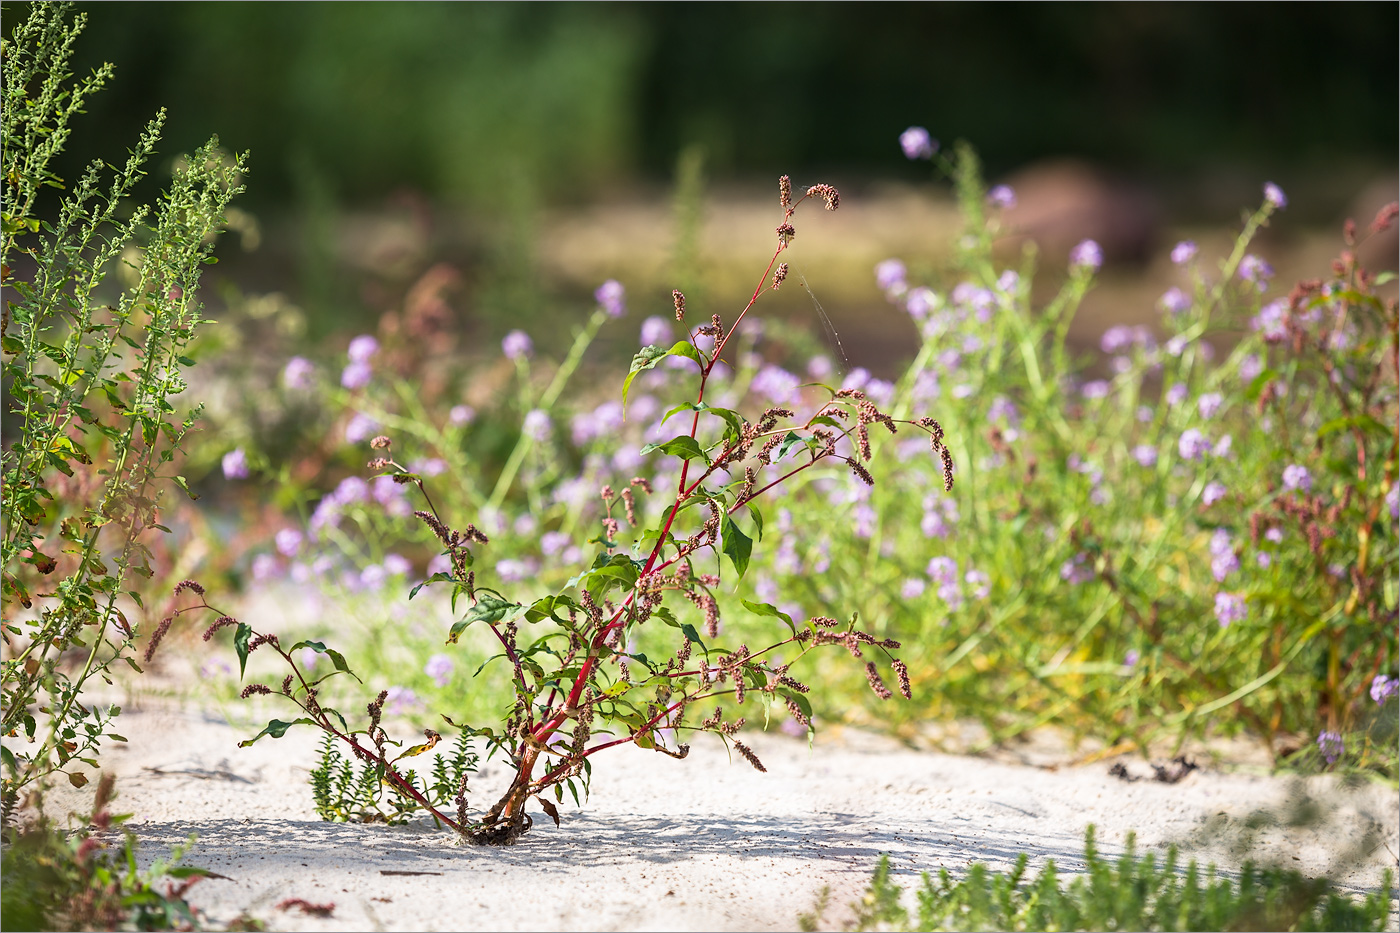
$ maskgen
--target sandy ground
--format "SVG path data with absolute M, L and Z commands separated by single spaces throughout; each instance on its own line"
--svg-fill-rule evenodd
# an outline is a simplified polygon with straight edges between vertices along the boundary
M 598 756 L 591 799 L 581 808 L 563 807 L 561 828 L 537 813 L 535 829 L 511 849 L 469 847 L 428 823 L 397 827 L 333 824 L 317 820 L 305 776 L 314 761 L 317 736 L 308 729 L 240 750 L 236 742 L 250 734 L 213 715 L 148 708 L 120 717 L 128 743 L 109 745 L 104 764 L 118 775 L 118 812 L 131 812 L 145 863 L 193 834 L 199 837 L 186 861 L 228 876 L 195 885 L 190 900 L 218 921 L 246 910 L 277 930 L 698 930 L 793 929 L 825 884 L 833 890 L 825 927 L 839 928 L 884 852 L 909 886 L 917 871 L 945 867 L 955 874 L 977 859 L 1004 869 L 1024 850 L 1037 868 L 1051 857 L 1063 871 L 1081 867 L 1084 828 L 1096 823 L 1102 851 L 1116 854 L 1134 829 L 1141 851 L 1181 842 L 1186 853 L 1229 869 L 1240 861 L 1229 846 L 1245 816 L 1260 807 L 1282 808 L 1300 788 L 1326 804 L 1329 816 L 1320 827 L 1267 830 L 1256 842 L 1255 855 L 1315 874 L 1331 873 L 1352 890 L 1375 885 L 1386 865 L 1394 867 L 1400 809 L 1394 789 L 1374 783 L 1348 789 L 1329 776 L 1298 783 L 1258 774 L 1198 770 L 1176 785 L 1111 777 L 1108 762 L 1052 769 L 907 750 L 887 740 L 847 730 L 808 746 L 779 735 L 753 735 L 753 746 L 770 771 L 763 775 L 704 736 L 686 761 L 626 747 Z M 486 805 L 507 775 L 490 762 L 473 781 L 475 803 Z M 1358 863 L 1347 864 L 1339 848 L 1362 838 L 1371 824 L 1380 827 L 1380 843 Z M 328 919 L 275 908 L 289 896 L 336 906 Z M 50 798 L 50 812 L 81 807 L 83 793 L 73 791 Z M 1151 775 L 1147 763 L 1128 761 L 1130 773 Z

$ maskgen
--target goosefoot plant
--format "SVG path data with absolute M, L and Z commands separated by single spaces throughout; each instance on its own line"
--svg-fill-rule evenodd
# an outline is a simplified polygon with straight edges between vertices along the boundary
M 25 786 L 60 770 L 78 787 L 88 780 L 75 764 L 94 766 L 97 748 L 119 708 L 84 704 L 79 699 L 87 682 L 122 661 L 141 671 L 131 652 L 139 633 L 125 613 L 144 607 L 140 587 L 153 575 L 150 533 L 169 531 L 160 521 L 163 480 L 186 484 L 168 471 L 200 409 L 181 414 L 170 401 L 186 389 L 187 349 L 203 319 L 194 294 L 229 203 L 240 192 L 246 157 L 224 158 L 215 138 L 186 161 L 155 210 L 130 205 L 129 197 L 158 141 L 165 113 L 156 115 L 109 186 L 102 181 L 103 162 L 91 164 L 48 222 L 38 198 L 42 187 L 64 187 L 48 166 L 67 141 L 69 119 L 112 73 L 108 64 L 72 88 L 67 63 L 86 18 L 68 24 L 65 5 L 37 4 L 5 44 L 3 231 L 0 272 L 7 295 L 1 329 L 7 443 L 3 453 L 3 641 L 3 801 L 7 818 Z M 108 291 L 104 280 L 122 264 L 130 268 L 129 288 Z
M 691 747 L 678 739 L 682 732 L 711 731 L 761 772 L 767 769 L 739 737 L 745 705 L 782 710 L 811 730 L 810 688 L 789 673 L 795 663 L 818 646 L 839 646 L 864 663 L 868 684 L 882 700 L 892 696 L 872 655 L 892 667 L 901 695 L 910 697 L 908 671 L 892 653 L 900 643 L 861 630 L 856 612 L 845 622 L 819 615 L 801 623 L 769 602 L 742 601 L 749 612 L 781 621 L 788 636 L 760 650 L 718 647 L 723 555 L 736 577 L 744 576 L 765 523 L 758 505 L 765 495 L 826 461 L 843 463 L 863 484 L 872 485 L 870 431 L 906 426 L 924 434 L 950 490 L 955 468 L 940 425 L 930 417 L 902 421 L 884 413 L 858 389 L 827 390 L 830 398 L 803 417 L 788 408 L 770 407 L 753 419 L 706 401 L 722 374 L 721 358 L 747 315 L 767 292 L 781 288 L 789 268 L 778 260 L 797 235 L 791 221 L 801 202 L 820 198 L 831 211 L 840 205 L 836 188 L 816 184 L 795 201 L 786 175 L 780 181 L 781 222 L 776 229 L 777 246 L 747 304 L 728 328 L 718 314 L 670 347 L 646 346 L 635 356 L 621 392 L 624 406 L 634 378 L 670 357 L 691 363 L 699 373 L 694 399 L 677 405 L 666 415 L 690 422 L 685 432 L 642 449 L 678 460 L 676 486 L 656 528 L 638 528 L 638 495 L 657 495 L 650 482 L 638 477 L 620 491 L 604 485 L 599 494 L 605 510 L 593 562 L 559 591 L 528 603 L 512 601 L 475 578 L 473 548 L 489 541 L 477 527 L 453 528 L 437 510 L 421 476 L 395 461 L 388 436 L 375 437 L 371 446 L 382 453 L 368 467 L 420 491 L 428 508 L 414 512 L 434 533 L 452 567 L 414 588 L 441 583 L 451 588 L 453 609 L 463 597 L 470 607 L 452 625 L 446 641 L 453 644 L 474 624 L 488 627 L 510 669 L 515 698 L 503 725 L 477 729 L 443 719 L 508 758 L 515 776 L 499 800 L 477 818 L 468 818 L 465 770 L 456 789 L 456 820 L 441 813 L 422 786 L 397 770 L 398 761 L 433 749 L 441 735 L 425 729 L 427 740 L 398 753 L 380 723 L 387 690 L 368 705 L 369 727 L 352 730 L 339 712 L 322 706 L 317 694 L 324 679 L 349 670 L 343 655 L 315 641 L 284 648 L 276 637 L 222 614 L 206 631 L 205 639 L 230 626 L 241 665 L 259 647 L 268 646 L 292 669 L 277 690 L 255 682 L 242 696 L 281 694 L 302 711 L 292 722 L 274 720 L 257 736 L 281 737 L 293 724 L 311 724 L 344 741 L 386 784 L 474 842 L 504 845 L 514 843 L 533 824 L 524 807 L 532 797 L 557 824 L 558 808 L 543 795 L 587 790 L 594 754 L 626 743 L 684 759 Z M 650 658 L 632 648 L 630 634 L 646 623 L 674 628 L 679 645 L 669 658 Z M 304 671 L 294 653 L 308 646 L 330 657 L 334 670 L 317 680 Z M 200 585 L 188 580 L 177 588 L 199 594 L 200 602 L 177 612 L 209 608 Z M 674 317 L 685 321 L 685 296 L 674 291 Z M 714 557 L 714 573 L 698 566 L 705 557 Z

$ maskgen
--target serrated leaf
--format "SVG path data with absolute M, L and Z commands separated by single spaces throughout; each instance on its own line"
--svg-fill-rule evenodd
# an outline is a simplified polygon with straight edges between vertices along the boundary
M 721 536 L 722 552 L 729 558 L 740 578 L 744 576 L 749 565 L 753 542 L 751 538 L 741 531 L 726 512 L 723 518 L 721 526 Z

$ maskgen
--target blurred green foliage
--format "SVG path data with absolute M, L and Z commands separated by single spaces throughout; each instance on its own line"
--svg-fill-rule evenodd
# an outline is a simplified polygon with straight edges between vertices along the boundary
M 81 67 L 113 60 L 123 79 L 94 116 L 108 159 L 120 157 L 127 127 L 164 105 L 181 117 L 171 125 L 170 151 L 188 150 L 217 128 L 233 147 L 260 152 L 256 199 L 268 206 L 300 191 L 297 165 L 321 165 L 339 199 L 364 199 L 405 184 L 439 197 L 491 206 L 522 182 L 549 198 L 568 198 L 639 178 L 665 179 L 684 146 L 703 145 L 715 177 L 840 169 L 862 174 L 908 171 L 890 141 L 908 124 L 924 124 L 940 139 L 969 138 L 988 154 L 991 175 L 1045 156 L 1077 155 L 1129 170 L 1171 174 L 1244 163 L 1288 185 L 1288 169 L 1322 166 L 1341 157 L 1390 163 L 1397 147 L 1397 109 L 1397 8 L 1392 4 L 1294 4 L 1271 10 L 1244 4 L 898 4 L 87 3 L 94 29 L 78 53 Z M 22 5 L 5 5 L 8 23 Z

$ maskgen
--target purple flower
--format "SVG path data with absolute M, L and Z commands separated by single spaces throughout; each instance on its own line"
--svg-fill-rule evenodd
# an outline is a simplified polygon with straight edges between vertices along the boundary
M 1202 501 L 1204 505 L 1209 506 L 1224 497 L 1227 493 L 1227 488 L 1221 483 L 1217 481 L 1211 481 L 1205 487 L 1202 494 Z
M 1225 458 L 1229 456 L 1232 448 L 1232 435 L 1226 434 L 1221 437 L 1215 444 L 1212 453 L 1214 457 Z
M 1263 370 L 1263 363 L 1257 354 L 1249 354 L 1242 358 L 1238 365 L 1238 373 L 1242 381 L 1248 383 L 1253 381 Z
M 547 413 L 539 409 L 533 409 L 524 416 L 522 424 L 522 433 L 533 440 L 538 441 L 544 441 L 549 437 L 552 427 L 551 421 Z
M 424 673 L 436 682 L 438 688 L 445 688 L 449 682 L 454 669 L 454 664 L 450 657 L 444 654 L 434 654 L 428 660 L 424 668 Z
M 1140 658 L 1139 652 L 1135 649 L 1131 649 L 1124 655 L 1123 664 L 1126 667 L 1135 667 Z
M 502 350 L 507 359 L 518 360 L 532 356 L 533 352 L 533 343 L 529 335 L 520 330 L 512 330 L 502 341 Z
M 379 343 L 372 335 L 359 335 L 351 340 L 347 352 L 347 356 L 352 363 L 368 363 L 379 350 Z
M 252 578 L 256 581 L 264 580 L 274 576 L 279 572 L 278 560 L 273 556 L 268 554 L 259 554 L 252 561 L 250 570 Z
M 940 301 L 938 295 L 926 287 L 918 287 L 909 292 L 905 302 L 905 310 L 917 321 L 922 321 L 927 318 L 928 314 L 939 306 Z
M 224 455 L 222 459 L 222 470 L 226 480 L 245 479 L 249 477 L 250 471 L 244 450 L 240 447 Z
M 288 362 L 283 370 L 282 379 L 284 384 L 287 388 L 304 390 L 312 388 L 314 384 L 315 367 L 309 360 L 300 356 L 294 356 Z
M 1232 573 L 1239 569 L 1239 561 L 1233 547 L 1230 535 L 1225 529 L 1217 529 L 1212 535 L 1209 547 L 1212 555 L 1211 569 L 1216 582 L 1222 582 Z
M 969 570 L 964 576 L 964 581 L 973 588 L 971 593 L 975 599 L 985 599 L 989 593 L 989 576 L 983 572 L 975 570 Z
M 888 294 L 903 294 L 907 289 L 906 277 L 907 273 L 905 265 L 900 260 L 891 258 L 880 262 L 875 268 L 876 286 Z
M 425 571 L 428 577 L 441 573 L 450 574 L 453 568 L 451 560 L 446 554 L 440 554 L 433 557 L 428 563 Z
M 1240 594 L 1223 592 L 1218 592 L 1215 597 L 1214 604 L 1214 611 L 1220 627 L 1225 628 L 1236 622 L 1243 621 L 1247 615 L 1247 609 L 1244 597 Z
M 414 461 L 409 464 L 410 471 L 425 477 L 434 477 L 440 475 L 446 471 L 447 465 L 445 461 L 439 458 L 429 458 L 422 460 Z
M 277 532 L 274 539 L 277 551 L 287 557 L 292 557 L 297 554 L 303 541 L 303 535 L 298 529 L 284 528 Z
M 1197 245 L 1194 241 L 1186 240 L 1178 243 L 1172 250 L 1170 256 L 1172 262 L 1178 265 L 1182 265 L 1188 262 L 1195 257 L 1198 251 Z
M 376 435 L 380 427 L 379 423 L 372 417 L 363 413 L 356 412 L 347 424 L 345 431 L 345 442 L 352 444 L 358 444 Z
M 1385 501 L 1391 514 L 1393 519 L 1400 519 L 1400 485 L 1393 485 L 1386 494 Z
M 864 389 L 867 396 L 878 405 L 887 405 L 892 401 L 895 388 L 894 383 L 876 378 L 871 378 Z
M 557 530 L 544 533 L 540 539 L 540 547 L 543 554 L 552 555 L 566 547 L 571 542 L 571 537 L 566 533 Z
M 901 586 L 901 598 L 908 600 L 912 600 L 922 595 L 926 587 L 925 581 L 919 578 L 909 578 L 904 580 Z
M 1104 380 L 1095 380 L 1084 384 L 1081 390 L 1081 395 L 1087 399 L 1100 399 L 1105 397 L 1109 394 L 1110 388 L 1110 384 Z
M 1153 420 L 1154 416 L 1153 410 L 1148 406 L 1144 405 L 1138 407 L 1136 414 L 1136 420 L 1141 423 L 1149 423 Z
M 1310 491 L 1312 482 L 1310 474 L 1306 467 L 1294 464 L 1284 468 L 1282 476 L 1284 487 L 1291 490 Z
M 462 426 L 467 424 L 474 420 L 476 412 L 470 405 L 456 405 L 450 409 L 448 419 L 449 423 L 454 426 Z
M 931 559 L 926 569 L 927 575 L 936 583 L 943 585 L 951 584 L 956 585 L 958 572 L 956 561 L 952 558 L 944 556 L 939 556 Z
M 314 669 L 320 660 L 320 653 L 309 647 L 304 647 L 299 653 L 298 660 L 302 667 L 307 671 Z
M 530 558 L 523 559 L 508 558 L 498 561 L 495 567 L 497 574 L 503 582 L 518 582 L 532 577 L 539 569 L 537 562 Z
M 1214 417 L 1223 402 L 1223 396 L 1219 393 L 1208 393 L 1198 398 L 1198 412 L 1203 419 L 1208 420 Z
M 1195 428 L 1190 428 L 1183 432 L 1179 439 L 1178 449 L 1181 457 L 1187 460 L 1197 460 L 1203 458 L 1210 450 L 1210 443 L 1208 438 Z
M 643 321 L 640 334 L 640 341 L 643 346 L 657 345 L 664 346 L 671 343 L 673 335 L 672 327 L 669 321 L 662 317 L 653 315 Z
M 1014 425 L 1018 424 L 1020 419 L 1018 409 L 1013 402 L 1004 396 L 997 395 L 993 400 L 988 410 L 987 416 L 990 421 L 1004 420 L 1007 424 Z
M 1158 451 L 1156 447 L 1151 445 L 1139 445 L 1133 448 L 1132 455 L 1139 464 L 1144 467 L 1153 467 L 1157 463 L 1158 457 Z
M 1179 288 L 1171 287 L 1158 300 L 1158 307 L 1174 315 L 1178 315 L 1189 309 L 1191 305 L 1191 298 Z
M 362 569 L 358 578 L 359 585 L 367 590 L 376 591 L 383 588 L 389 574 L 381 564 L 369 564 Z
M 1253 330 L 1257 331 L 1266 342 L 1275 343 L 1283 341 L 1287 336 L 1287 328 L 1286 321 L 1287 317 L 1288 303 L 1286 299 L 1278 299 L 1262 307 L 1258 315 L 1251 319 L 1250 325 Z
M 1274 182 L 1266 182 L 1263 187 L 1265 200 L 1279 210 L 1288 206 L 1288 199 L 1282 190 Z
M 1094 579 L 1094 572 L 1086 552 L 1080 552 L 1071 559 L 1063 564 L 1060 570 L 1061 579 L 1072 585 L 1078 585 Z
M 1370 697 L 1378 704 L 1382 704 L 1389 698 L 1400 692 L 1400 680 L 1388 677 L 1387 675 L 1382 674 L 1375 677 L 1370 688 Z
M 1324 730 L 1317 736 L 1317 744 L 1323 756 L 1329 765 L 1333 764 L 1345 753 L 1345 744 L 1341 735 L 1337 732 Z
M 1264 538 L 1273 543 L 1281 543 L 1284 537 L 1283 530 L 1277 527 L 1273 527 L 1265 531 Z
M 1259 257 L 1249 253 L 1240 262 L 1237 273 L 1242 280 L 1256 285 L 1258 291 L 1262 292 L 1267 289 L 1269 280 L 1275 275 L 1273 267 L 1266 261 Z
M 1003 209 L 1014 209 L 1017 203 L 1016 196 L 1013 189 L 1009 186 L 1001 184 L 990 189 L 987 194 L 987 202 L 992 206 Z
M 1256 564 L 1262 569 L 1266 569 L 1271 565 L 1272 561 L 1271 555 L 1265 552 L 1259 552 L 1256 556 Z
M 833 365 L 830 359 L 825 356 L 818 355 L 813 357 L 809 360 L 806 368 L 808 375 L 815 379 L 823 379 L 830 375 L 833 370 Z
M 1101 350 L 1107 354 L 1117 353 L 1126 348 L 1131 347 L 1134 336 L 1133 329 L 1125 325 L 1115 325 L 1106 330 L 1101 338 L 1100 345 Z
M 387 574 L 391 576 L 408 576 L 412 571 L 412 564 L 408 559 L 398 554 L 391 553 L 384 556 L 383 566 Z
M 1097 271 L 1103 265 L 1103 256 L 1101 248 L 1095 241 L 1086 239 L 1073 248 L 1070 254 L 1069 260 L 1072 268 L 1083 268 L 1091 271 Z
M 756 394 L 777 405 L 785 405 L 796 403 L 800 397 L 799 385 L 800 381 L 797 376 L 773 364 L 766 364 L 754 375 L 750 388 Z
M 899 138 L 900 145 L 907 159 L 911 160 L 926 159 L 931 159 L 938 147 L 937 141 L 932 139 L 927 129 L 915 126 L 911 126 L 902 133 Z
M 371 381 L 373 374 L 372 366 L 367 362 L 351 362 L 342 370 L 341 383 L 342 387 L 352 390 L 362 388 Z
M 594 295 L 595 299 L 608 315 L 613 318 L 618 318 L 624 315 L 626 311 L 625 302 L 625 288 L 615 280 L 610 279 L 596 289 Z
M 389 715 L 399 715 L 409 710 L 421 706 L 421 701 L 411 689 L 394 686 L 388 688 L 385 711 Z

